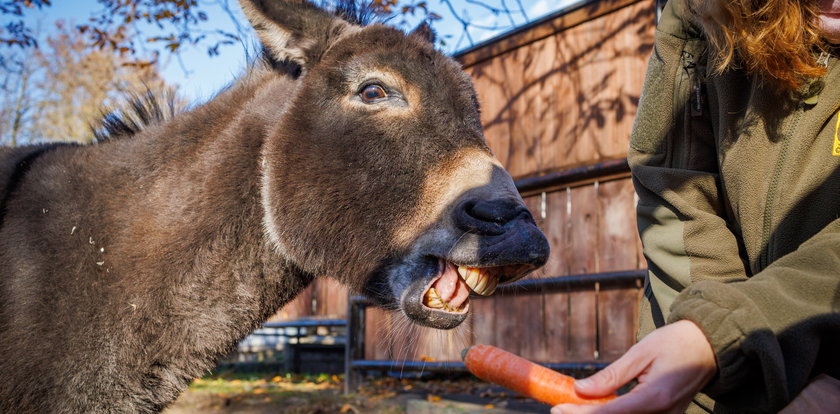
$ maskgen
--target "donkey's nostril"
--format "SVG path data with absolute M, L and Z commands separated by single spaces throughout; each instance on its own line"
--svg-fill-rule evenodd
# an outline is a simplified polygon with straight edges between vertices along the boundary
M 499 224 L 503 224 L 515 218 L 524 210 L 523 206 L 514 200 L 501 199 L 495 200 L 480 200 L 468 207 L 468 214 L 480 220 L 494 222 Z
M 501 234 L 505 231 L 503 227 L 508 223 L 518 218 L 523 215 L 529 215 L 528 211 L 522 203 L 515 199 L 506 199 L 478 200 L 474 199 L 465 201 L 457 210 L 455 214 L 456 224 L 463 230 L 474 232 L 480 234 L 490 235 Z

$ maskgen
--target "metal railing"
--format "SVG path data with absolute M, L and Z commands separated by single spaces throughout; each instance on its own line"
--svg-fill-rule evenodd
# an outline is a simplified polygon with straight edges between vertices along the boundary
M 362 371 L 388 371 L 395 370 L 406 371 L 449 372 L 453 373 L 466 372 L 466 368 L 462 362 L 449 361 L 437 362 L 381 360 L 365 360 L 365 309 L 373 303 L 363 296 L 352 296 L 348 301 L 347 324 L 347 336 L 345 352 L 345 392 L 350 393 L 354 391 L 361 380 Z M 591 286 L 599 288 L 603 285 L 613 286 L 618 285 L 633 285 L 640 288 L 647 273 L 645 269 L 617 272 L 609 272 L 537 279 L 525 279 L 498 288 L 494 294 L 503 296 L 566 292 Z M 542 364 L 550 368 L 575 375 L 584 375 L 592 373 L 606 366 L 604 361 L 587 361 L 585 362 L 550 363 Z M 482 300 L 483 296 L 475 296 L 472 298 Z

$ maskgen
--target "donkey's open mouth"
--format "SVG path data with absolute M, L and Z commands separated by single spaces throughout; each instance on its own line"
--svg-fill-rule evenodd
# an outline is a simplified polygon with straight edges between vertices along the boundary
M 484 296 L 493 295 L 498 285 L 514 280 L 530 266 L 514 265 L 510 266 L 476 267 L 460 266 L 440 258 L 438 266 L 439 272 L 438 276 L 429 283 L 423 295 L 422 303 L 425 307 L 439 311 L 453 313 L 466 313 L 469 305 L 469 297 L 471 292 Z

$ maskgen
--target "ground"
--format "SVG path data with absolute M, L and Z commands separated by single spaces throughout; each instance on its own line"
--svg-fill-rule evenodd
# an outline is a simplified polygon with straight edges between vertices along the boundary
M 418 380 L 383 377 L 368 380 L 354 393 L 344 395 L 343 390 L 343 376 L 329 375 L 214 374 L 194 381 L 190 387 L 164 414 L 206 413 L 211 414 L 265 414 L 269 413 L 314 414 L 348 413 L 357 414 L 448 414 L 475 413 L 498 414 L 521 413 L 548 413 L 550 407 L 510 394 L 504 390 L 470 378 L 429 378 Z

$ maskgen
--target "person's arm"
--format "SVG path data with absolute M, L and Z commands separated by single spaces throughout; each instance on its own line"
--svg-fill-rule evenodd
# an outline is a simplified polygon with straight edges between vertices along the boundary
M 655 34 L 655 47 L 648 64 L 647 75 L 635 121 L 628 157 L 631 166 L 634 186 L 639 197 L 637 208 L 638 225 L 650 273 L 647 296 L 651 302 L 657 327 L 665 323 L 670 305 L 681 290 L 699 280 L 733 281 L 746 279 L 746 265 L 740 254 L 738 235 L 728 225 L 718 173 L 717 151 L 713 129 L 714 109 L 706 102 L 704 84 L 706 43 L 698 28 L 688 20 L 685 0 L 671 0 L 666 5 Z
M 671 309 L 670 323 L 647 336 L 616 361 L 586 381 L 579 381 L 576 388 L 579 393 L 593 397 L 607 396 L 636 377 L 640 383 L 630 392 L 604 405 L 558 405 L 552 409 L 552 414 L 626 413 L 681 413 L 695 393 L 702 390 L 715 399 L 715 413 L 763 413 L 780 412 L 804 387 L 803 398 L 816 413 L 836 411 L 837 396 L 832 394 L 839 384 L 823 374 L 840 379 L 840 239 L 840 219 L 837 219 L 793 252 L 779 259 L 749 280 L 729 283 L 710 281 L 699 282 L 683 291 L 676 299 Z
M 671 309 L 670 321 L 689 320 L 697 324 L 711 343 L 718 361 L 719 373 L 704 391 L 715 399 L 722 412 L 775 412 L 786 406 L 816 375 L 824 373 L 840 379 L 840 219 L 836 219 L 793 252 L 779 259 L 747 281 L 734 283 L 700 282 L 688 288 L 677 297 Z

